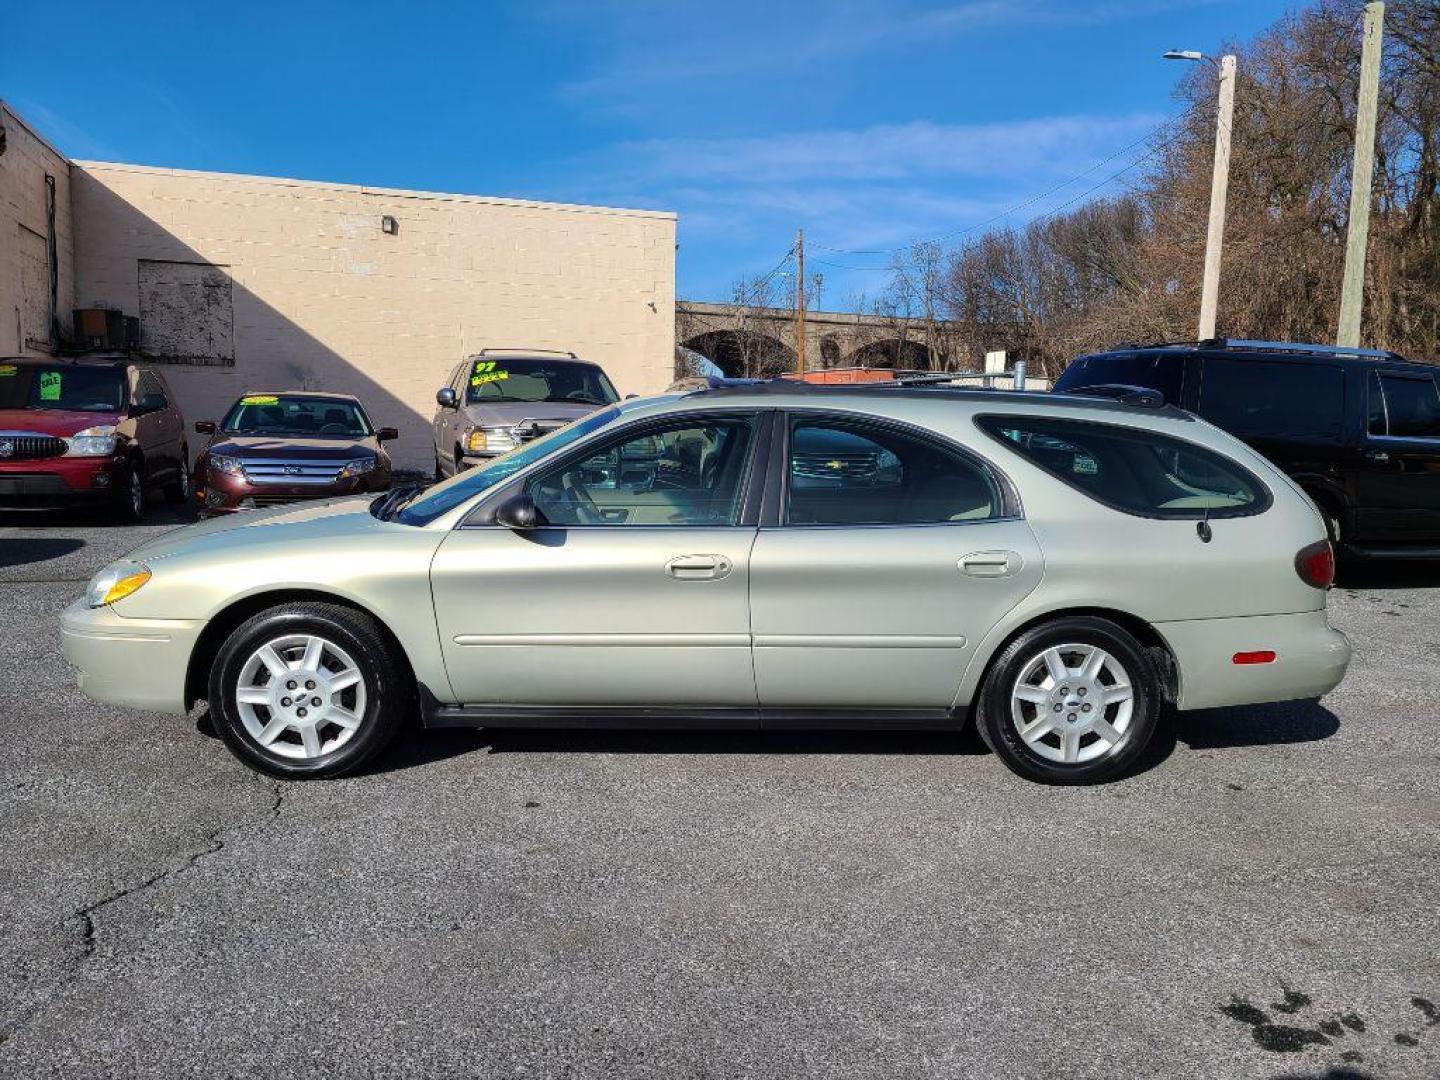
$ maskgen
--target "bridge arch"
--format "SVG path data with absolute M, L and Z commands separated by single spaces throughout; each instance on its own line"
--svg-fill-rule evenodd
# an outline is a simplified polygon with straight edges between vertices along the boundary
M 845 361 L 847 366 L 862 366 L 884 368 L 929 370 L 931 364 L 929 350 L 920 342 L 901 339 L 883 339 L 870 342 L 854 350 Z
M 791 347 L 770 335 L 739 329 L 720 329 L 703 332 L 692 336 L 680 343 L 684 347 L 700 354 L 714 363 L 729 377 L 739 378 L 775 375 L 794 371 L 797 356 Z

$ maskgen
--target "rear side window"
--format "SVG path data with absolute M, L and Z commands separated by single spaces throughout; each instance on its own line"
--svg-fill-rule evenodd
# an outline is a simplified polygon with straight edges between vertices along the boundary
M 1440 397 L 1434 377 L 1373 373 L 1370 382 L 1369 434 L 1411 438 L 1440 438 Z
M 950 447 L 907 432 L 841 420 L 801 419 L 792 425 L 788 461 L 786 523 L 792 525 L 894 525 L 960 523 L 994 518 L 1004 514 L 1000 486 L 984 467 Z
M 1210 449 L 1151 431 L 1117 425 L 1043 417 L 983 416 L 976 419 L 982 429 L 1047 472 L 1098 501 L 1119 511 L 1152 518 L 1187 519 L 1245 516 L 1261 512 L 1270 505 L 1270 494 L 1261 482 L 1241 465 Z
M 1337 439 L 1341 436 L 1344 411 L 1344 374 L 1340 366 L 1297 362 L 1206 356 L 1203 363 L 1199 412 L 1208 420 L 1236 435 L 1262 437 L 1285 436 L 1302 439 Z
M 1113 353 L 1081 357 L 1072 362 L 1055 384 L 1055 390 L 1061 392 L 1102 384 L 1114 384 L 1146 387 L 1162 392 L 1167 403 L 1180 404 L 1184 359 L 1182 355 L 1162 354 Z

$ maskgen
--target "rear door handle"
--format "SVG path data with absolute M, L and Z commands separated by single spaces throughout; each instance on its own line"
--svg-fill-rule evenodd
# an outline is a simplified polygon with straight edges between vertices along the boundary
M 1011 551 L 985 551 L 968 554 L 958 560 L 958 568 L 967 575 L 979 577 L 999 577 L 1014 574 L 1023 566 L 1023 559 L 1018 553 Z
M 733 568 L 730 560 L 722 555 L 714 554 L 695 554 L 675 557 L 666 563 L 666 572 L 672 577 L 678 580 L 713 580 L 727 577 Z

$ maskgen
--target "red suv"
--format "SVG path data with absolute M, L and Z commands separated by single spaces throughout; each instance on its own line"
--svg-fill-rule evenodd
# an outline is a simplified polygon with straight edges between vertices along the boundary
M 123 521 L 136 521 L 143 515 L 146 490 L 161 487 L 172 502 L 184 502 L 188 495 L 188 456 L 183 418 L 162 375 L 123 356 L 90 356 L 71 359 L 0 358 L 0 506 L 62 506 L 94 502 L 108 507 Z

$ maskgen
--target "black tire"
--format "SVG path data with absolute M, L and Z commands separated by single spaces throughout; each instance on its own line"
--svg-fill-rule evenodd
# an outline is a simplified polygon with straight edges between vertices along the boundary
M 179 476 L 176 480 L 165 487 L 165 499 L 171 504 L 183 504 L 189 502 L 190 486 L 190 478 L 188 448 L 182 448 Z
M 142 468 L 139 463 L 131 461 L 117 476 L 112 512 L 114 519 L 121 524 L 137 524 L 143 519 L 145 508 L 145 492 Z
M 440 459 L 437 453 L 434 465 L 434 473 L 433 477 L 434 481 L 438 483 L 445 479 Z
M 983 684 L 976 707 L 976 725 L 987 746 L 1016 774 L 1036 782 L 1060 785 L 1079 785 L 1103 782 L 1126 772 L 1144 751 L 1154 732 L 1163 698 L 1161 677 L 1152 658 L 1128 631 L 1107 619 L 1085 616 L 1062 616 L 1030 628 L 1005 647 L 993 662 Z M 1020 679 L 1052 647 L 1068 645 L 1099 646 L 1124 668 L 1131 688 L 1130 715 L 1119 740 L 1092 760 L 1066 763 L 1049 759 L 1034 746 L 1063 754 L 1065 718 L 1074 716 L 1083 726 L 1091 709 L 1073 712 L 1061 700 L 1035 708 L 1037 720 L 1041 709 L 1055 709 L 1054 728 L 1031 745 L 1021 736 L 1012 713 L 1012 694 Z M 1090 731 L 1081 731 L 1081 749 L 1105 741 Z M 1119 712 L 1102 705 L 1099 715 L 1103 719 L 1117 717 Z
M 264 610 L 238 626 L 223 643 L 213 662 L 208 682 L 208 699 L 212 722 L 231 752 L 247 765 L 267 775 L 287 779 L 329 779 L 356 770 L 387 746 L 402 724 L 414 697 L 411 679 L 405 666 L 394 656 L 383 632 L 369 615 L 348 607 L 318 602 L 297 602 Z M 284 729 L 271 748 L 262 744 L 247 727 L 236 701 L 237 685 L 244 669 L 263 645 L 290 636 L 316 636 L 346 652 L 363 677 L 365 701 L 358 726 L 343 744 L 316 757 L 289 756 L 303 740 Z M 260 721 L 279 715 L 264 706 L 252 710 Z

